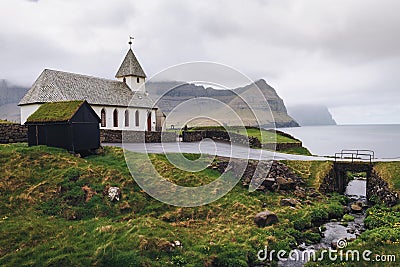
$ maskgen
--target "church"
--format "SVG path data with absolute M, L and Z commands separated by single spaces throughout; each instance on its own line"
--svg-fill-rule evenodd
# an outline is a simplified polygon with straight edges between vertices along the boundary
M 156 117 L 157 109 L 152 100 L 147 94 L 145 86 L 146 75 L 131 48 L 130 48 L 115 76 L 116 80 L 106 79 L 55 70 L 45 69 L 40 75 L 27 93 L 22 99 L 19 104 L 21 111 L 21 124 L 25 124 L 30 115 L 34 113 L 42 104 L 52 102 L 79 100 L 86 100 L 101 120 L 100 130 L 101 129 L 140 131 L 154 131 L 162 125 L 156 125 L 158 121 Z

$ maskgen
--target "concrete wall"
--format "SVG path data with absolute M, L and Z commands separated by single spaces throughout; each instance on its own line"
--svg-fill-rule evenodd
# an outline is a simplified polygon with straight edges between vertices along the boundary
M 23 142 L 27 142 L 27 133 L 28 129 L 27 126 L 16 124 L 0 124 L 0 143 L 3 144 L 12 143 Z

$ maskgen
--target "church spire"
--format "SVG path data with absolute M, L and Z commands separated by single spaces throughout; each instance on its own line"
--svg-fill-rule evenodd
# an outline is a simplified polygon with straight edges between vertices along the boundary
M 125 82 L 129 86 L 132 91 L 141 91 L 145 92 L 145 86 L 144 86 L 146 75 L 144 71 L 138 61 L 131 48 L 132 44 L 133 37 L 130 37 L 129 43 L 130 47 L 120 67 L 117 72 L 115 77 L 120 81 Z
M 139 77 L 146 78 L 146 75 L 138 61 L 131 48 L 130 48 L 123 61 L 115 77 L 120 78 L 128 76 L 134 76 Z

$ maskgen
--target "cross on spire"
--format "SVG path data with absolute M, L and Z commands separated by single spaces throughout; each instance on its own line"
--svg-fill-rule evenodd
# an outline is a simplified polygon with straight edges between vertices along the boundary
M 133 42 L 131 41 L 135 38 L 133 37 L 129 37 L 129 42 L 128 45 L 129 43 L 131 49 Z

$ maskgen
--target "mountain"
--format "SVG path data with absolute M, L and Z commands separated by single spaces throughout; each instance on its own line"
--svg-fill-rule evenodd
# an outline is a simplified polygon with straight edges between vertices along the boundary
M 204 117 L 212 118 L 224 124 L 231 125 L 237 125 L 241 121 L 245 126 L 282 127 L 295 127 L 299 126 L 297 122 L 287 114 L 287 111 L 283 101 L 272 87 L 268 85 L 266 81 L 262 79 L 246 86 L 229 90 L 222 90 L 186 83 L 176 81 L 158 82 L 147 82 L 146 87 L 151 97 L 155 100 L 162 111 L 167 114 L 175 109 L 174 116 L 170 116 L 167 125 L 183 126 L 187 121 L 188 117 L 192 118 L 200 114 Z M 11 85 L 7 80 L 0 80 L 0 119 L 19 122 L 20 112 L 18 104 L 29 88 L 22 87 Z M 216 123 L 203 118 L 196 120 L 196 125 L 212 125 Z M 190 107 L 179 105 L 189 100 L 197 99 L 194 104 L 192 101 Z M 231 115 L 233 113 L 237 114 L 237 117 Z
M 305 105 L 288 106 L 288 111 L 289 115 L 295 119 L 301 126 L 308 126 L 329 125 L 337 125 L 331 114 L 326 106 L 317 105 L 303 104 Z
M 283 101 L 272 87 L 268 85 L 266 81 L 262 79 L 249 85 L 229 90 L 216 89 L 209 87 L 176 81 L 156 82 L 150 82 L 146 83 L 146 88 L 149 94 L 164 113 L 169 114 L 167 121 L 167 128 L 171 125 L 178 126 L 194 123 L 186 120 L 198 116 L 204 117 L 195 120 L 195 125 L 216 125 L 215 120 L 227 125 L 237 125 L 241 122 L 246 126 L 279 127 L 295 127 L 299 126 L 297 122 L 287 114 L 287 111 Z M 207 117 L 214 120 L 207 119 Z
M 13 121 L 18 122 L 20 121 L 20 110 L 18 106 L 17 106 L 19 102 L 26 93 L 29 88 L 18 86 L 12 85 L 6 80 L 0 80 L 0 119 L 5 119 L 9 121 Z

